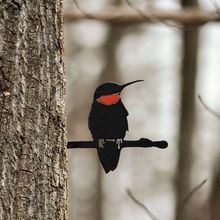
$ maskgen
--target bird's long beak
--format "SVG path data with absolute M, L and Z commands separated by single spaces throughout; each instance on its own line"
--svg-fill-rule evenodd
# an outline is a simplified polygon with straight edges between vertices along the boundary
M 122 90 L 126 87 L 130 85 L 135 83 L 145 81 L 143 80 L 136 80 L 122 85 L 121 86 L 121 90 Z

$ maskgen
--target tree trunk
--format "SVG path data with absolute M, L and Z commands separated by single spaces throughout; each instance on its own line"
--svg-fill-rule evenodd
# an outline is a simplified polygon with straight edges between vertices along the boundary
M 212 185 L 210 197 L 210 219 L 213 220 L 219 220 L 220 218 L 220 208 L 219 210 L 220 202 L 220 166 L 218 166 L 214 173 L 214 176 Z M 217 164 L 218 165 L 220 165 L 219 162 L 219 157 Z
M 187 30 L 183 32 L 183 54 L 181 72 L 182 77 L 181 82 L 181 101 L 180 124 L 179 152 L 179 157 L 177 171 L 177 199 L 176 220 L 190 220 L 195 213 L 195 211 L 192 212 L 192 208 L 188 205 L 183 206 L 183 202 L 187 195 L 190 191 L 192 189 L 190 184 L 191 180 L 192 156 L 193 158 L 192 142 L 194 133 L 195 113 L 195 90 L 197 70 L 198 39 L 198 30 L 192 30 Z M 197 6 L 197 0 L 182 0 L 182 7 L 193 6 Z
M 67 174 L 66 151 L 66 140 L 64 106 L 64 97 L 65 87 L 63 61 L 62 8 L 62 0 L 50 1 L 30 1 L 12 0 L 4 1 L 0 0 L 0 103 L 0 195 L 0 219 L 15 219 L 19 220 L 32 219 L 67 219 Z
M 119 74 L 117 62 L 116 57 L 116 53 L 118 46 L 118 44 L 121 38 L 124 31 L 124 30 L 125 29 L 120 26 L 112 24 L 110 27 L 110 29 L 106 42 L 104 46 L 105 54 L 105 65 L 100 75 L 99 81 L 96 83 L 99 85 L 106 82 L 110 81 L 115 82 L 120 82 L 120 74 Z M 104 204 L 104 197 L 103 180 L 104 176 L 102 174 L 102 169 L 103 169 L 100 164 L 99 166 L 98 175 L 98 193 L 97 191 L 98 202 L 97 206 L 98 212 L 98 220 L 102 220 L 104 217 L 104 207 L 103 202 Z M 110 2 L 114 5 L 118 5 L 116 6 L 119 7 L 122 5 L 122 0 L 114 0 Z M 100 161 L 97 162 L 100 163 Z
M 106 42 L 105 47 L 105 56 L 106 63 L 102 72 L 100 75 L 99 81 L 97 84 L 99 85 L 108 81 L 120 83 L 120 75 L 118 71 L 118 69 L 116 57 L 116 51 L 118 46 L 118 42 L 120 41 L 124 28 L 121 27 L 116 25 L 111 25 L 109 35 Z M 103 180 L 102 169 L 103 169 L 100 164 L 98 174 L 99 181 L 98 192 L 98 208 L 99 212 L 98 213 L 98 220 L 102 220 L 104 216 L 103 213 L 104 207 L 103 209 L 104 196 L 102 184 Z M 99 160 L 98 163 L 100 163 Z

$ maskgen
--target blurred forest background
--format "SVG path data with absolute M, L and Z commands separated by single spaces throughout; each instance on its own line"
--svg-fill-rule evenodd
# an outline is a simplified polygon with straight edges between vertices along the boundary
M 91 140 L 87 122 L 94 91 L 99 84 L 108 81 L 123 83 L 143 78 L 145 81 L 124 91 L 122 99 L 129 112 L 129 131 L 125 139 L 137 139 L 144 137 L 154 140 L 167 140 L 169 144 L 168 148 L 164 150 L 153 148 L 146 149 L 142 148 L 124 149 L 117 170 L 106 175 L 99 163 L 95 149 L 80 149 L 68 150 L 69 168 L 69 220 L 157 220 L 220 220 L 220 120 L 218 115 L 214 115 L 208 108 L 220 113 L 220 23 L 210 23 L 197 27 L 181 28 L 161 22 L 143 22 L 120 25 L 94 20 L 85 19 L 65 23 L 65 65 L 67 81 L 67 91 L 66 100 L 67 106 L 68 140 Z M 175 10 L 185 7 L 199 7 L 207 10 L 214 11 L 220 2 L 213 0 L 151 0 L 131 0 L 132 4 L 142 10 L 154 9 Z M 131 8 L 127 1 L 115 0 L 78 0 L 80 7 L 88 13 L 107 10 L 113 8 Z M 79 10 L 73 0 L 64 0 L 64 12 Z M 133 195 L 141 204 L 134 200 Z M 127 193 L 128 188 L 132 194 Z

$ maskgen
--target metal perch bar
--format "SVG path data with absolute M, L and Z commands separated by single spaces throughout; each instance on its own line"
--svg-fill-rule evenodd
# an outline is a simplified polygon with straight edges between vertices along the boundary
M 164 140 L 160 141 L 152 141 L 146 138 L 142 138 L 139 140 L 124 140 L 122 144 L 121 148 L 138 147 L 146 148 L 151 147 L 155 147 L 163 149 L 168 147 L 168 143 L 165 141 Z M 98 147 L 98 143 L 95 141 L 69 141 L 67 147 L 68 149 L 73 148 L 96 148 Z

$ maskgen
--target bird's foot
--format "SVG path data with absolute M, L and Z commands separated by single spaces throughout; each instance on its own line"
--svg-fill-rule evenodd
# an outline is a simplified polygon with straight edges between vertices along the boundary
M 104 148 L 105 140 L 103 139 L 98 139 L 98 144 L 99 148 Z
M 118 149 L 121 149 L 121 146 L 123 142 L 123 139 L 116 139 L 116 143 L 118 147 Z

